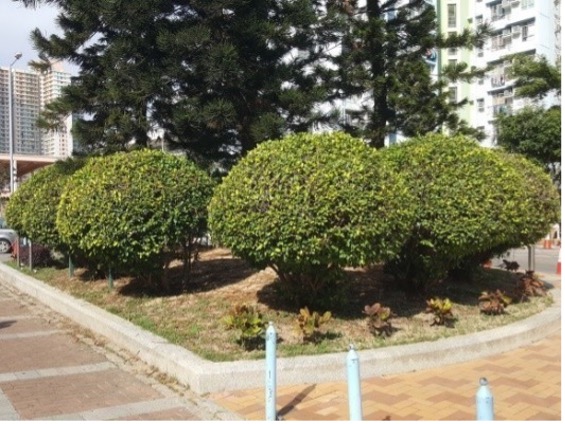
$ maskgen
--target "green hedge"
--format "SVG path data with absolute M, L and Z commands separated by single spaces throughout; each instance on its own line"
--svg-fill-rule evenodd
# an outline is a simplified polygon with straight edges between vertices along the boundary
M 177 248 L 179 244 L 186 246 L 190 239 L 204 233 L 207 211 L 207 206 L 213 190 L 213 183 L 207 174 L 185 159 L 158 151 L 146 149 L 90 159 L 86 166 L 72 176 L 61 197 L 57 217 L 57 227 L 63 239 L 75 250 L 83 253 L 101 266 L 114 269 L 132 268 L 139 273 L 143 272 L 145 266 L 162 266 L 161 260 L 164 250 Z
M 465 260 L 529 242 L 533 242 L 540 233 L 544 233 L 554 218 L 554 203 L 550 200 L 543 215 L 533 219 L 529 214 L 536 213 L 534 207 L 526 214 L 525 204 L 533 205 L 539 201 L 537 192 L 530 187 L 532 183 L 542 176 L 532 168 L 516 164 L 522 159 L 510 160 L 508 156 L 494 150 L 480 147 L 477 143 L 461 136 L 452 137 L 436 134 L 429 134 L 385 150 L 382 158 L 387 162 L 392 163 L 410 184 L 419 206 L 410 237 L 402 249 L 400 256 L 387 264 L 387 270 L 417 286 L 445 277 L 447 272 L 460 266 Z M 540 184 L 540 192 L 548 189 L 545 179 Z M 525 177 L 525 169 L 531 170 L 530 177 Z
M 550 176 L 541 166 L 522 155 L 510 153 L 497 149 L 492 151 L 520 174 L 521 181 L 517 199 L 513 203 L 517 217 L 510 226 L 506 229 L 504 242 L 500 245 L 493 247 L 490 255 L 503 253 L 509 249 L 536 243 L 548 233 L 552 224 L 560 221 L 560 196 Z M 512 193 L 516 193 L 513 189 Z
M 28 237 L 35 242 L 50 248 L 65 252 L 67 248 L 62 241 L 56 226 L 57 208 L 61 194 L 70 176 L 84 165 L 86 159 L 80 158 L 56 162 L 52 165 L 42 168 L 21 184 L 11 197 L 8 203 L 6 211 L 6 219 L 11 228 L 17 231 L 20 236 Z
M 414 212 L 414 200 L 404 181 L 388 166 L 374 166 L 379 160 L 380 153 L 356 139 L 342 133 L 312 134 L 300 133 L 278 140 L 264 142 L 238 163 L 216 189 L 209 208 L 209 222 L 213 237 L 237 255 L 259 268 L 272 267 L 281 279 L 297 287 L 310 287 L 309 293 L 316 294 L 340 277 L 343 267 L 366 265 L 394 256 L 405 240 Z

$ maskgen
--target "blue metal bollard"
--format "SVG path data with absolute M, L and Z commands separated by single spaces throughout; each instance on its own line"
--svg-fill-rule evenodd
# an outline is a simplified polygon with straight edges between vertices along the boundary
M 277 334 L 272 322 L 270 322 L 266 331 L 266 377 L 265 400 L 266 421 L 277 421 L 276 400 L 276 352 Z
M 352 345 L 350 345 L 350 349 L 346 359 L 347 365 L 348 391 L 350 420 L 358 421 L 362 420 L 362 409 L 361 392 L 360 373 L 359 358 Z
M 492 393 L 489 387 L 488 382 L 486 378 L 482 377 L 479 381 L 480 385 L 476 395 L 477 420 L 485 420 L 487 421 L 494 420 L 494 401 Z

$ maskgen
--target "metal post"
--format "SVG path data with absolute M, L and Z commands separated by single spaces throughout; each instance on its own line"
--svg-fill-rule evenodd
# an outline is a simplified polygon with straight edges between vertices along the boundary
M 28 249 L 29 255 L 29 264 L 30 270 L 33 270 L 33 260 L 32 245 L 32 241 L 33 240 L 29 239 L 29 251 Z
M 350 420 L 357 421 L 362 421 L 361 383 L 360 382 L 360 373 L 359 358 L 352 345 L 350 345 L 350 349 L 346 359 L 347 365 L 348 391 Z
M 528 246 L 528 270 L 531 271 L 535 271 L 535 244 Z
M 69 277 L 72 277 L 74 274 L 74 263 L 73 263 L 71 255 L 69 254 L 68 264 L 69 272 Z
M 109 288 L 112 289 L 114 288 L 112 272 L 111 268 L 109 268 L 108 283 Z
M 23 53 L 18 53 L 15 55 L 15 59 L 9 66 L 8 85 L 9 107 L 9 163 L 10 171 L 9 169 L 10 179 L 10 195 L 14 192 L 15 185 L 14 184 L 14 133 L 15 135 L 14 127 L 13 96 L 12 67 L 21 57 Z
M 266 331 L 266 377 L 265 400 L 265 405 L 266 421 L 277 421 L 276 400 L 276 352 L 277 334 L 272 322 L 270 322 Z
M 482 377 L 479 381 L 480 386 L 477 392 L 476 397 L 476 406 L 477 420 L 485 420 L 489 421 L 494 420 L 494 400 L 486 378 Z

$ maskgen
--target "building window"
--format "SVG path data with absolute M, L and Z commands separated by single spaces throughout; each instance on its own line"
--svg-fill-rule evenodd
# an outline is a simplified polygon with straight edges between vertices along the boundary
M 449 101 L 452 103 L 457 103 L 457 97 L 458 93 L 457 92 L 457 87 L 449 87 Z
M 499 4 L 491 6 L 490 8 L 492 21 L 500 20 L 501 19 L 505 17 L 505 9 L 502 8 L 502 4 L 500 2 Z
M 479 57 L 483 57 L 484 55 L 484 44 L 482 41 L 476 48 L 478 58 Z
M 491 37 L 491 51 L 495 51 L 507 48 L 512 42 L 512 33 L 510 28 L 505 28 L 495 36 Z
M 525 41 L 527 40 L 528 36 L 528 27 L 529 26 L 525 25 L 521 27 L 522 40 Z
M 484 112 L 484 106 L 485 104 L 484 99 L 480 98 L 482 99 L 477 99 L 477 104 L 478 112 Z
M 448 66 L 451 67 L 455 67 L 457 64 L 457 59 L 449 59 L 448 62 Z
M 523 10 L 524 9 L 530 8 L 534 6 L 534 0 L 521 0 L 521 4 Z
M 456 10 L 456 4 L 448 4 L 448 27 L 452 28 L 457 26 L 456 25 L 457 21 Z
M 534 34 L 534 24 L 530 23 L 531 24 L 526 24 L 521 27 L 521 31 L 522 39 L 523 41 L 527 41 L 528 38 L 533 36 Z

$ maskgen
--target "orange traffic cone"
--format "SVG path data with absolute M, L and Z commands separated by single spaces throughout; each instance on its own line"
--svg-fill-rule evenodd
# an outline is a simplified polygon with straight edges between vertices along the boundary
M 557 265 L 557 269 L 556 271 L 557 275 L 561 275 L 561 247 L 560 249 L 558 259 Z
M 551 249 L 552 247 L 552 242 L 549 236 L 549 234 L 543 241 L 543 249 Z

